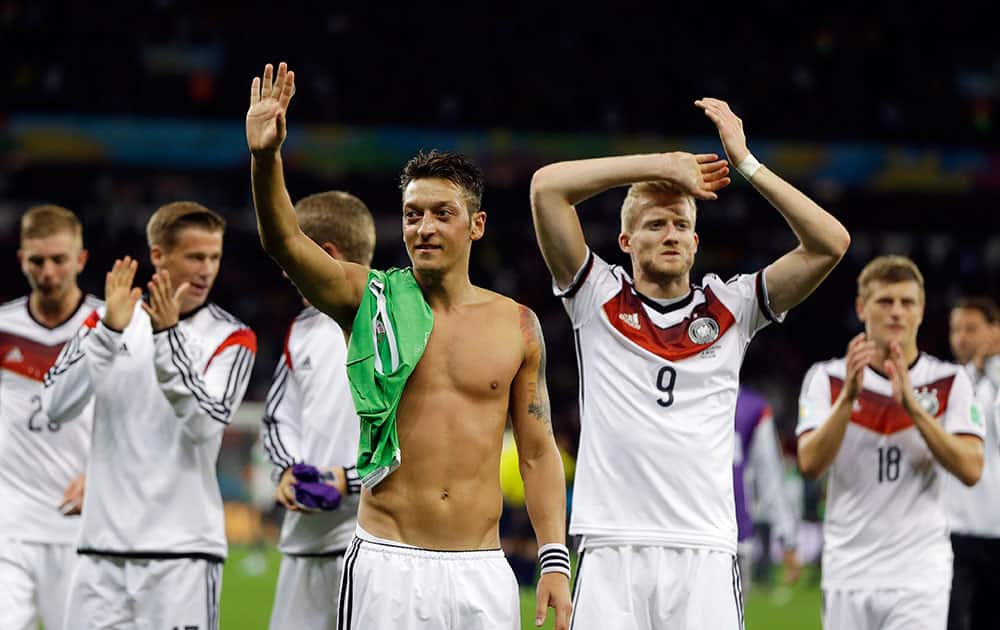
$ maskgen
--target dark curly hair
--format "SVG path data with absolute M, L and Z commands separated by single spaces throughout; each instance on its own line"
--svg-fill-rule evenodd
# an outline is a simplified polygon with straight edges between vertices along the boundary
M 469 158 L 457 153 L 432 150 L 428 152 L 420 152 L 406 163 L 400 175 L 400 190 L 404 191 L 412 180 L 427 178 L 438 178 L 448 180 L 463 190 L 465 194 L 470 215 L 480 209 L 484 187 L 484 177 L 482 172 Z

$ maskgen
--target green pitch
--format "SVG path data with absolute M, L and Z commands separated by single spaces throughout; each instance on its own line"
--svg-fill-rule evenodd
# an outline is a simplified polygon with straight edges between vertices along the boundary
M 221 630 L 266 630 L 280 561 L 280 554 L 272 548 L 261 550 L 233 547 L 224 570 L 221 610 Z M 752 591 L 746 605 L 747 630 L 820 630 L 820 594 L 808 573 L 799 584 L 792 588 L 758 589 Z M 529 629 L 534 628 L 534 591 L 521 589 L 522 628 Z M 552 611 L 543 628 L 552 628 Z M 335 604 L 335 593 L 330 605 Z

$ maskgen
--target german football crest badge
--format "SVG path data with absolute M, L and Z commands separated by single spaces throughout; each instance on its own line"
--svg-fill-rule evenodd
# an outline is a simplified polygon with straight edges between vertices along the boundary
M 701 345 L 713 342 L 718 338 L 720 330 L 719 324 L 711 317 L 705 316 L 695 320 L 688 326 L 688 335 L 690 340 L 696 344 Z
M 915 391 L 915 396 L 920 407 L 927 413 L 933 417 L 936 417 L 939 410 L 939 402 L 937 394 L 937 390 L 929 390 L 925 388 L 921 388 Z

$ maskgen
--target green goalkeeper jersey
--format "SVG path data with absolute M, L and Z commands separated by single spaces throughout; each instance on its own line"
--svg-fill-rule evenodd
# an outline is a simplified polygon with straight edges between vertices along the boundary
M 352 397 L 361 422 L 357 469 L 364 485 L 372 489 L 399 466 L 401 459 L 396 423 L 397 408 L 407 381 L 423 354 L 433 326 L 433 314 L 411 270 L 394 268 L 386 271 L 370 270 L 366 289 L 355 318 L 348 347 L 347 370 Z

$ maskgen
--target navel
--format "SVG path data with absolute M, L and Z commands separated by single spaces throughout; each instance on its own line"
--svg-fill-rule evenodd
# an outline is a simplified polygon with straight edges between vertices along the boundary
M 441 500 L 443 501 L 448 499 L 449 495 L 447 489 L 446 489 L 441 492 Z

